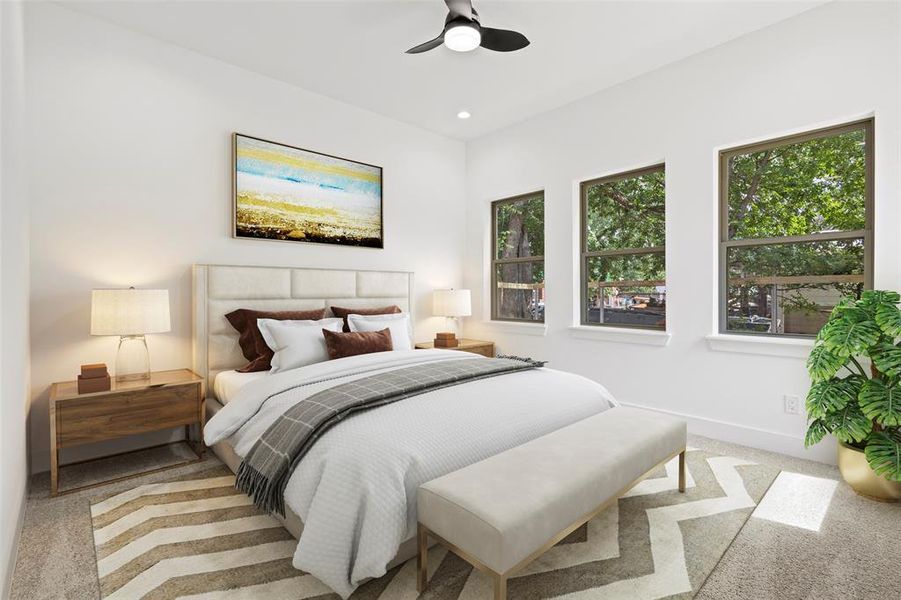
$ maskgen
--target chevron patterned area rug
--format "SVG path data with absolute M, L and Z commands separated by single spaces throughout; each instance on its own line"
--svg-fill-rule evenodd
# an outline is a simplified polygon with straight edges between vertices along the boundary
M 291 562 L 296 542 L 275 519 L 256 510 L 248 497 L 233 490 L 233 475 L 225 467 L 168 483 L 143 485 L 91 504 L 99 581 L 103 598 L 190 598 L 194 600 L 297 599 L 338 600 L 337 596 L 312 576 L 293 569 Z M 509 581 L 509 598 L 627 599 L 690 598 L 696 594 L 777 475 L 778 469 L 691 449 L 688 453 L 688 492 L 678 493 L 676 459 L 635 487 L 615 505 L 575 532 Z M 490 580 L 451 553 L 436 545 L 430 553 L 430 588 L 424 597 L 446 600 L 484 600 L 492 597 Z M 360 587 L 351 597 L 358 600 L 415 600 L 415 558 Z

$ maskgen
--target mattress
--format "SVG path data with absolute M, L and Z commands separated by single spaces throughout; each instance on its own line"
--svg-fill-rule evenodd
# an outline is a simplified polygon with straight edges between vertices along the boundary
M 230 400 L 234 398 L 238 391 L 249 382 L 268 376 L 270 372 L 266 371 L 243 373 L 233 370 L 227 370 L 217 374 L 214 380 L 213 387 L 213 391 L 216 398 L 223 405 L 227 404 Z

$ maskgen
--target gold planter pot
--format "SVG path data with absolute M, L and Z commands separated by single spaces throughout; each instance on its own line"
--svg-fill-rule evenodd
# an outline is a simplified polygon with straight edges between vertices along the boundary
M 838 466 L 844 480 L 859 494 L 868 498 L 885 502 L 901 502 L 901 482 L 890 481 L 878 475 L 870 468 L 863 451 L 839 442 L 838 451 Z

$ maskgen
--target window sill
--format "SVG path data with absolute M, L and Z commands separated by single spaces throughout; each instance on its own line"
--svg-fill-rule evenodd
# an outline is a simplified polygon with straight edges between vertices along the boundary
M 502 321 L 489 321 L 481 322 L 485 327 L 501 333 L 506 333 L 537 336 L 546 336 L 547 327 L 545 323 L 512 322 Z
M 712 334 L 705 337 L 711 350 L 718 351 L 791 358 L 806 358 L 810 352 L 814 343 L 813 339 L 786 338 L 773 338 L 769 339 L 751 335 L 735 334 Z
M 646 330 L 614 327 L 573 326 L 569 328 L 572 338 L 582 339 L 659 346 L 666 346 L 672 335 L 667 331 Z

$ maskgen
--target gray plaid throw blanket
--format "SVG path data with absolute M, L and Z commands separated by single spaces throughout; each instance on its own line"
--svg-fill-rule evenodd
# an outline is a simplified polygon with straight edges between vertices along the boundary
M 263 510 L 284 515 L 284 491 L 291 475 L 301 459 L 324 432 L 354 412 L 371 409 L 434 390 L 467 382 L 540 367 L 545 364 L 527 359 L 505 358 L 501 359 L 458 359 L 423 364 L 360 378 L 317 393 L 291 407 L 268 428 L 243 460 L 237 474 L 236 487 L 252 497 L 256 506 Z

